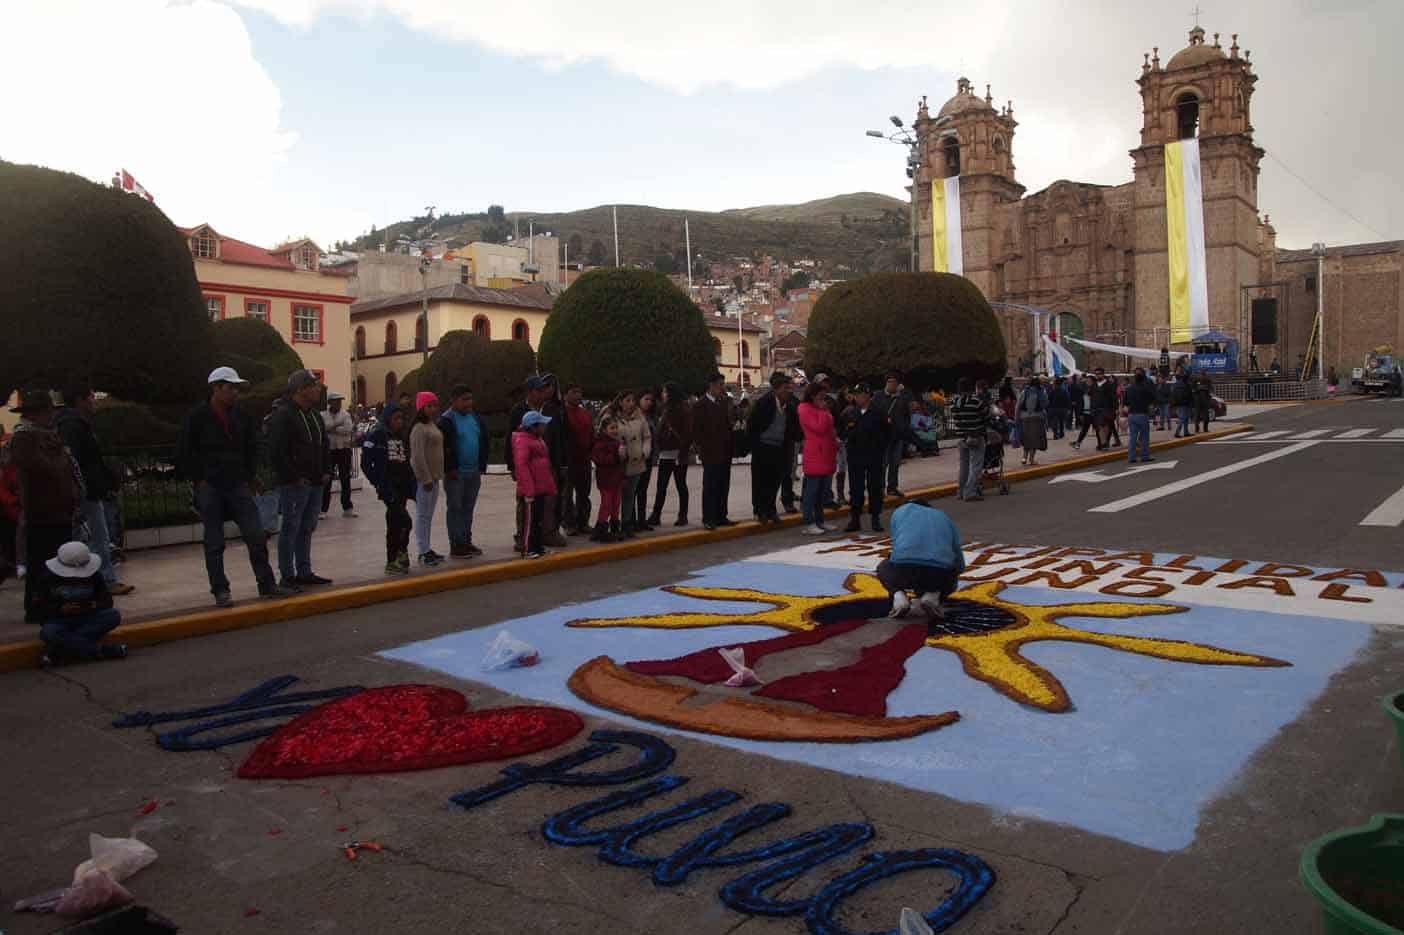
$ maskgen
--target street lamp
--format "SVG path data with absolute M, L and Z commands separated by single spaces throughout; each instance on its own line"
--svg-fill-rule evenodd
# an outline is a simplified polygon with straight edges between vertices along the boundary
M 906 129 L 900 117 L 893 115 L 888 118 L 898 130 L 890 135 L 878 130 L 865 130 L 866 136 L 899 144 L 908 147 L 906 174 L 911 181 L 910 224 L 910 252 L 909 267 L 911 272 L 918 272 L 917 198 L 918 182 L 917 177 L 921 163 L 920 151 L 921 137 L 912 129 Z M 953 118 L 949 115 L 943 115 L 930 122 L 931 127 L 941 127 Z M 957 136 L 955 129 L 947 129 L 936 135 L 938 139 Z
M 419 268 L 422 282 L 421 331 L 423 338 L 422 352 L 424 364 L 427 364 L 429 353 L 428 349 L 429 339 L 428 333 L 429 329 L 428 316 L 428 294 L 427 277 L 432 264 L 432 257 L 425 256 L 420 259 Z
M 1317 314 L 1316 318 L 1318 379 L 1325 381 L 1324 362 L 1324 284 L 1323 277 L 1324 259 L 1326 255 L 1326 247 L 1324 243 L 1317 242 L 1312 244 L 1312 254 L 1316 257 L 1317 263 L 1316 291 L 1317 295 Z

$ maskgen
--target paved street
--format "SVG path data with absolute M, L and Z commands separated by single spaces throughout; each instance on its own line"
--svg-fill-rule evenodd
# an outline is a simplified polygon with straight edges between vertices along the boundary
M 890 931 L 903 905 L 939 915 L 955 933 L 1216 933 L 1320 931 L 1315 904 L 1296 879 L 1300 850 L 1313 837 L 1404 806 L 1404 767 L 1379 699 L 1404 689 L 1404 405 L 1381 401 L 1256 410 L 1253 434 L 1165 451 L 1150 465 L 1105 464 L 1022 484 L 979 503 L 938 500 L 962 530 L 970 564 L 946 632 L 908 647 L 895 673 L 872 662 L 903 640 L 907 628 L 881 620 L 852 629 L 842 622 L 876 615 L 863 596 L 886 543 L 874 536 L 810 539 L 793 530 L 151 647 L 117 663 L 0 675 L 0 732 L 29 758 L 5 780 L 11 818 L 0 878 L 6 901 L 67 883 L 92 831 L 141 837 L 161 856 L 127 884 L 138 899 L 195 932 L 664 932 L 784 934 L 811 931 Z M 236 779 L 255 742 L 181 753 L 159 749 L 154 735 L 220 716 L 212 712 L 150 728 L 114 729 L 120 713 L 184 711 L 218 705 L 284 673 L 301 678 L 293 691 L 424 683 L 462 691 L 472 709 L 534 703 L 579 711 L 586 728 L 559 746 L 507 759 L 541 764 L 585 747 L 597 729 L 639 731 L 676 752 L 670 767 L 616 786 L 527 784 L 465 809 L 448 799 L 498 780 L 505 762 L 301 779 Z M 797 875 L 744 879 L 763 859 L 720 867 L 720 858 L 823 826 L 872 836 Z M 863 885 L 826 886 L 869 854 L 935 848 L 944 862 Z M 704 830 L 761 803 L 784 803 L 789 817 L 709 850 L 678 850 Z M 745 657 L 765 687 L 730 690 L 702 672 L 714 649 L 783 638 Z M 502 625 L 541 651 L 540 665 L 485 674 L 478 663 Z M 861 743 L 799 739 L 822 724 L 886 731 L 950 710 L 960 719 Z M 683 789 L 553 819 L 552 814 L 667 775 L 691 779 Z M 590 835 L 718 790 L 736 793 L 628 834 Z M 640 753 L 619 739 L 622 750 L 563 770 L 577 774 L 625 768 Z M 54 918 L 0 913 L 8 933 L 55 932 Z M 348 861 L 340 847 L 352 839 L 384 846 Z M 768 915 L 765 900 L 794 901 L 801 915 Z M 282 763 L 309 763 L 311 733 L 300 752 L 284 747 Z M 706 721 L 706 709 L 729 705 L 731 724 Z M 828 713 L 876 703 L 879 716 Z M 383 735 L 410 744 L 402 728 L 382 722 Z M 948 471 L 945 456 L 917 471 Z M 605 664 L 612 681 L 584 678 Z

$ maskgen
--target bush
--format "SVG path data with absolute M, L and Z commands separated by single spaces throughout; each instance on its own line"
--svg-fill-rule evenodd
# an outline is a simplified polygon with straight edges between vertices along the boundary
M 142 198 L 93 183 L 72 174 L 0 161 L 0 309 L 4 309 L 6 333 L 0 344 L 0 386 L 6 396 L 15 388 L 33 385 L 57 387 L 76 377 L 87 379 L 96 388 L 124 399 L 150 403 L 188 401 L 192 387 L 200 387 L 212 365 L 214 343 L 186 239 L 154 205 Z
M 160 447 L 176 444 L 179 432 L 179 425 L 159 418 L 149 407 L 142 404 L 109 398 L 99 402 L 93 420 L 93 429 L 106 447 L 123 449 Z
M 489 341 L 469 331 L 447 332 L 441 339 L 426 364 L 404 375 L 399 382 L 397 392 L 431 390 L 447 405 L 449 393 L 454 385 L 462 383 L 472 387 L 476 409 L 481 413 L 505 412 L 510 408 L 515 393 L 536 368 L 535 354 L 527 342 L 507 340 Z
M 241 396 L 241 408 L 257 420 L 267 414 L 275 400 L 286 392 L 288 375 L 304 367 L 302 359 L 272 326 L 260 320 L 244 317 L 217 322 L 212 327 L 217 365 L 233 367 L 251 385 Z
M 654 271 L 631 269 L 598 269 L 584 274 L 557 300 L 542 333 L 540 344 L 541 367 L 556 374 L 562 386 L 579 382 L 588 398 L 609 398 L 622 389 L 636 390 L 674 380 L 690 390 L 700 390 L 716 365 L 712 341 L 700 309 L 666 277 Z
M 908 388 L 918 392 L 934 388 L 951 389 L 959 377 L 998 379 L 1006 370 L 1006 352 L 1002 333 L 991 307 L 975 285 L 963 277 L 944 273 L 879 273 L 832 286 L 818 299 L 810 318 L 805 350 L 806 371 L 835 374 L 850 382 L 860 380 L 880 383 L 887 370 L 900 371 Z

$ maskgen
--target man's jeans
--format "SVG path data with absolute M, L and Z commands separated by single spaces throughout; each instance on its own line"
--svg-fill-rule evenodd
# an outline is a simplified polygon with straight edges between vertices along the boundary
M 105 608 L 81 616 L 53 618 L 41 624 L 40 635 L 45 644 L 61 653 L 75 658 L 94 659 L 100 655 L 99 644 L 103 637 L 120 623 L 120 613 L 114 608 Z
M 1176 407 L 1177 413 L 1177 420 L 1176 435 L 1178 436 L 1190 434 L 1190 407 L 1187 405 L 1180 405 Z
M 1150 415 L 1131 413 L 1128 418 L 1129 438 L 1128 461 L 1134 463 L 1138 457 L 1148 459 L 1150 455 Z
M 111 561 L 111 540 L 107 522 L 107 506 L 105 501 L 86 499 L 81 501 L 81 513 L 89 533 L 88 544 L 92 552 L 101 558 L 100 572 L 105 582 L 110 586 L 117 580 Z
M 477 472 L 465 472 L 460 469 L 457 479 L 445 478 L 444 484 L 447 512 L 447 528 L 451 546 L 460 546 L 472 544 L 473 521 L 476 504 L 481 488 L 481 474 Z
M 298 578 L 313 575 L 311 559 L 311 540 L 319 521 L 320 503 L 323 485 L 309 483 L 305 485 L 283 485 L 278 488 L 282 519 L 278 543 L 278 560 L 280 574 L 285 581 L 291 582 Z
M 959 444 L 960 456 L 959 489 L 961 496 L 967 499 L 978 496 L 980 480 L 983 470 L 986 443 L 984 438 L 972 436 L 960 440 Z
M 224 531 L 225 521 L 233 521 L 239 527 L 260 592 L 265 593 L 275 590 L 276 582 L 268 560 L 267 537 L 256 503 L 247 484 L 232 490 L 220 490 L 207 483 L 197 487 L 195 498 L 196 507 L 204 522 L 204 552 L 211 593 L 216 594 L 229 591 L 229 582 L 225 574 L 224 557 L 226 543 Z
M 426 491 L 424 484 L 417 484 L 415 496 L 415 526 L 414 530 L 418 554 L 422 556 L 431 551 L 433 517 L 437 506 L 440 484 L 434 480 Z
M 904 439 L 899 437 L 890 442 L 885 456 L 886 466 L 886 491 L 894 491 L 899 489 L 899 472 L 906 443 Z

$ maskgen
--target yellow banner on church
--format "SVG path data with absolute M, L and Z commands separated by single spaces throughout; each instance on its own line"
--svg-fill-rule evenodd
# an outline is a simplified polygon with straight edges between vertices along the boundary
M 933 270 L 937 272 L 948 272 L 963 276 L 963 246 L 960 213 L 960 181 L 958 176 L 932 182 L 932 197 L 931 214 L 932 218 Z
M 1198 139 L 1189 139 L 1167 144 L 1164 151 L 1167 222 L 1169 321 L 1171 343 L 1185 343 L 1209 329 L 1207 301 L 1207 285 L 1201 168 Z

